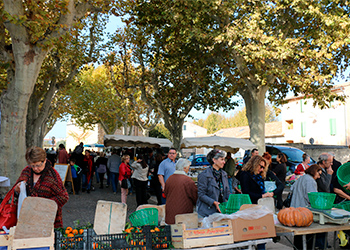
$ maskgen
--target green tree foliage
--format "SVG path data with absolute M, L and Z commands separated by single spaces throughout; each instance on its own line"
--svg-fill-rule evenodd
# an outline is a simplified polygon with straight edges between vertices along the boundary
M 6 91 L 2 91 L 0 102 L 1 102 L 1 123 L 0 146 L 1 144 L 0 156 L 1 162 L 0 175 L 7 176 L 14 182 L 25 164 L 26 137 L 25 137 L 27 122 L 26 123 L 29 102 L 31 97 L 44 60 L 48 54 L 67 33 L 71 32 L 74 25 L 85 18 L 96 13 L 107 13 L 113 5 L 114 1 L 99 0 L 85 1 L 69 0 L 63 1 L 59 0 L 47 1 L 31 1 L 27 0 L 21 1 L 4 0 L 0 2 L 0 60 L 1 68 L 0 73 L 1 79 L 5 79 L 6 84 L 1 83 L 1 86 L 6 88 Z
M 140 125 L 141 121 L 144 126 L 143 129 L 147 126 L 146 123 L 148 118 L 154 115 L 153 111 L 140 99 L 141 95 L 140 91 L 136 88 L 129 88 L 125 87 L 125 73 L 124 68 L 127 66 L 121 62 L 112 67 L 100 66 L 96 68 L 90 65 L 82 70 L 78 77 L 77 83 L 69 87 L 66 92 L 69 98 L 69 113 L 78 125 L 86 129 L 91 129 L 93 125 L 100 123 L 106 134 L 114 134 L 116 130 L 122 127 L 125 135 L 130 134 L 133 126 Z M 137 73 L 131 64 L 128 64 L 128 82 L 138 85 L 139 78 Z
M 45 59 L 42 66 L 35 86 L 29 102 L 28 109 L 26 131 L 26 143 L 27 147 L 35 145 L 40 146 L 46 133 L 51 129 L 58 119 L 63 119 L 68 114 L 69 106 L 69 100 L 65 92 L 69 87 L 77 81 L 73 80 L 78 73 L 82 66 L 90 62 L 95 62 L 99 59 L 102 42 L 102 28 L 106 22 L 106 16 L 98 16 L 97 14 L 88 17 L 84 20 L 76 24 L 71 31 L 63 36 L 61 40 L 57 41 L 56 46 L 48 55 Z
M 169 131 L 168 130 L 161 121 L 160 123 L 158 123 L 154 129 L 150 131 L 149 135 L 150 137 L 161 138 L 166 138 L 170 140 L 171 140 L 171 136 Z
M 255 0 L 251 1 L 237 0 L 235 1 L 217 2 L 217 8 L 211 11 L 221 20 L 220 28 L 223 33 L 217 37 L 217 49 L 223 52 L 221 65 L 227 81 L 235 83 L 234 88 L 243 97 L 247 110 L 247 116 L 251 133 L 251 140 L 258 146 L 260 150 L 264 150 L 264 119 L 265 115 L 264 100 L 268 90 L 268 100 L 276 104 L 282 103 L 287 94 L 291 91 L 296 95 L 301 94 L 312 94 L 315 103 L 325 108 L 333 99 L 344 100 L 344 96 L 337 96 L 331 93 L 332 79 L 336 76 L 343 73 L 345 69 L 349 67 L 350 17 L 349 2 L 345 0 L 337 1 L 296 0 L 290 1 L 281 0 L 275 1 L 265 1 Z
M 175 148 L 179 147 L 182 136 L 182 128 L 184 120 L 193 107 L 217 110 L 221 107 L 227 110 L 234 106 L 230 94 L 229 84 L 224 85 L 216 83 L 223 77 L 212 59 L 212 47 L 214 43 L 214 34 L 217 23 L 213 16 L 207 11 L 214 6 L 212 1 L 144 1 L 133 1 L 125 2 L 127 17 L 126 21 L 127 25 L 126 31 L 128 35 L 128 40 L 132 45 L 133 61 L 140 67 L 142 83 L 140 87 L 142 94 L 142 99 L 161 114 L 165 127 L 170 131 Z

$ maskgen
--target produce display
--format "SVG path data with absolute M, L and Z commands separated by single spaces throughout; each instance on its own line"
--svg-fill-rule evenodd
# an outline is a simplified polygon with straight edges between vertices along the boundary
M 55 244 L 55 248 L 58 249 L 80 249 L 82 248 L 85 241 L 85 238 L 84 233 L 88 228 L 92 228 L 92 224 L 89 224 L 85 226 L 78 226 L 74 228 L 70 227 L 62 228 L 55 229 L 55 237 L 56 239 Z
M 123 231 L 126 235 L 126 242 L 131 245 L 134 246 L 140 246 L 146 245 L 146 238 L 142 239 L 143 238 L 135 237 L 138 233 L 143 233 L 143 235 L 147 235 L 148 234 L 150 236 L 151 240 L 152 249 L 166 249 L 170 247 L 171 245 L 171 235 L 169 226 L 152 226 L 134 227 L 132 226 L 128 223 L 126 223 L 126 229 Z
M 286 226 L 293 227 L 293 226 L 302 227 L 307 227 L 311 225 L 313 221 L 313 216 L 312 212 L 308 209 L 304 207 L 300 207 L 296 208 L 290 207 L 291 208 L 287 208 L 280 210 L 277 217 L 278 217 L 279 222 Z

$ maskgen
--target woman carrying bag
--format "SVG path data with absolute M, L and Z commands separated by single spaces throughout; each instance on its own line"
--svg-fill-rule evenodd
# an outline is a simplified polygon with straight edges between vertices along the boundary
M 128 192 L 128 187 L 130 184 L 129 178 L 130 178 L 132 173 L 131 169 L 129 165 L 130 157 L 129 155 L 123 155 L 121 159 L 122 161 L 119 168 L 119 181 L 121 188 L 121 202 L 126 204 Z M 125 182 L 126 184 L 128 186 L 125 186 Z
M 10 192 L 15 192 L 10 196 L 14 197 L 18 197 L 21 191 L 20 188 L 22 181 L 26 183 L 26 192 L 27 196 L 36 197 L 40 197 L 50 199 L 55 201 L 58 206 L 57 212 L 54 225 L 55 228 L 63 227 L 62 216 L 62 208 L 64 204 L 68 201 L 68 194 L 66 189 L 63 185 L 61 178 L 56 170 L 52 167 L 51 162 L 46 159 L 46 152 L 42 148 L 33 146 L 27 149 L 25 156 L 28 165 L 22 170 L 21 174 L 13 188 Z M 0 212 L 0 223 L 4 215 L 5 210 Z M 4 206 L 8 207 L 8 200 L 4 205 Z M 3 204 L 3 202 L 0 206 L 2 211 Z M 16 212 L 17 210 L 17 203 L 16 205 Z M 12 213 L 11 216 L 12 219 Z
M 147 190 L 148 178 L 149 167 L 144 159 L 143 155 L 137 155 L 137 160 L 132 163 L 131 167 L 134 171 L 132 175 L 133 182 L 135 186 L 136 196 L 137 206 L 143 205 L 144 204 L 148 204 L 147 200 L 148 200 L 147 194 Z

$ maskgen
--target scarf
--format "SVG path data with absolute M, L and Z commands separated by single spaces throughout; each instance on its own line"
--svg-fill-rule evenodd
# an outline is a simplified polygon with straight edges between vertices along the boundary
M 211 166 L 212 170 L 212 171 L 214 178 L 216 181 L 219 187 L 220 193 L 218 202 L 224 202 L 224 190 L 222 178 L 222 169 L 217 170 L 212 167 Z
M 261 175 L 259 174 L 252 174 L 253 181 L 254 180 L 255 180 L 259 186 L 261 190 L 262 194 L 266 193 L 265 190 L 264 180 L 263 180 Z

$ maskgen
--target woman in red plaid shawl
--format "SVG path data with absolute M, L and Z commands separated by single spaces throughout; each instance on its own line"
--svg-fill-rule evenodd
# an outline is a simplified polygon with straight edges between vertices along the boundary
M 52 166 L 50 162 L 46 158 L 46 152 L 42 148 L 38 147 L 31 147 L 27 149 L 25 157 L 29 165 L 23 169 L 21 174 L 19 178 L 16 183 L 15 192 L 20 193 L 20 182 L 22 181 L 26 182 L 26 186 L 27 196 L 47 198 L 53 200 L 57 203 L 58 207 L 54 225 L 54 228 L 63 227 L 62 216 L 62 208 L 64 204 L 68 201 L 68 194 L 66 189 L 63 185 L 62 181 L 58 173 Z

